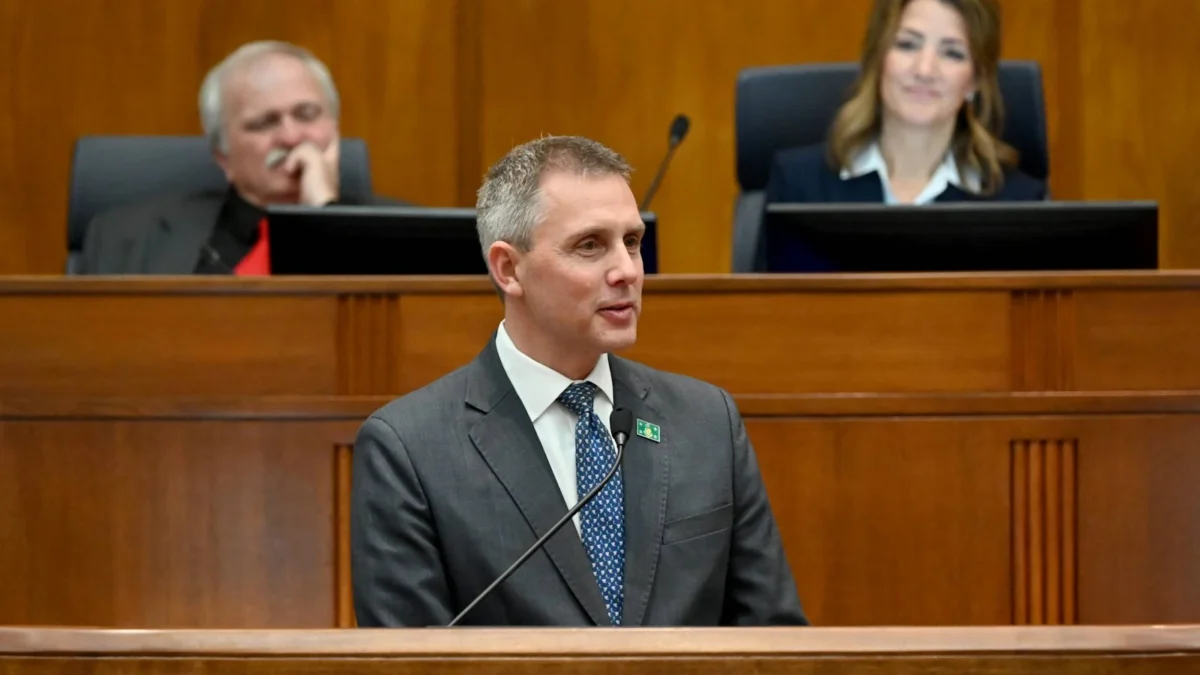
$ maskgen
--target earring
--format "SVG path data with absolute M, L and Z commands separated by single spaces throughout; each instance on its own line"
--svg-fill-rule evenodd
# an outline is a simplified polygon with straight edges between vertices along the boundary
M 966 98 L 967 102 L 972 103 L 974 102 L 975 96 L 975 92 L 971 92 L 967 94 Z

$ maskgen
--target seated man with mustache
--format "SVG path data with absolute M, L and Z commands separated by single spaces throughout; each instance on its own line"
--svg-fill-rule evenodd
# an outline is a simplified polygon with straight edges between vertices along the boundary
M 215 160 L 228 178 L 229 188 L 225 192 L 172 195 L 111 210 L 96 217 L 87 229 L 81 272 L 85 274 L 269 274 L 268 235 L 265 218 L 265 207 L 276 204 L 324 205 L 339 202 L 339 96 L 327 67 L 307 50 L 287 43 L 268 41 L 245 44 L 208 72 L 199 92 L 200 117 Z

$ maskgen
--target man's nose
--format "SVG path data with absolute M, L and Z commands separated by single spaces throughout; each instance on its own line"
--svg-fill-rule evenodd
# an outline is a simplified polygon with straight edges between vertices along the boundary
M 631 251 L 626 248 L 622 247 L 617 254 L 617 260 L 610 276 L 611 285 L 626 284 L 632 284 L 637 280 L 642 270 L 638 251 Z
M 277 139 L 278 143 L 289 148 L 294 147 L 303 141 L 303 131 L 302 126 L 290 117 L 285 117 L 281 122 L 278 128 Z

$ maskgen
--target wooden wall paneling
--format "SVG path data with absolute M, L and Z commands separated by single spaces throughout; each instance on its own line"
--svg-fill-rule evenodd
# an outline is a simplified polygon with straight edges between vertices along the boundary
M 1066 289 L 1013 291 L 1011 326 L 1013 340 L 1011 348 L 1012 389 L 1016 391 L 1058 391 L 1069 390 L 1073 387 L 1075 366 L 1074 359 L 1075 337 L 1075 304 L 1073 292 Z
M 92 133 L 197 133 L 196 90 L 206 69 L 243 41 L 271 36 L 309 45 L 331 66 L 344 101 L 343 132 L 368 139 L 378 191 L 428 205 L 471 204 L 482 171 L 513 145 L 545 133 L 580 133 L 601 139 L 628 155 L 638 169 L 634 190 L 644 192 L 665 149 L 666 127 L 677 112 L 690 114 L 694 126 L 655 202 L 662 224 L 661 269 L 666 272 L 720 272 L 728 269 L 734 178 L 733 88 L 737 70 L 754 65 L 855 59 L 871 1 L 842 2 L 749 0 L 742 3 L 614 0 L 484 2 L 480 0 L 264 0 L 246 5 L 228 0 L 142 1 L 81 6 L 68 0 L 0 0 L 0 40 L 6 47 L 0 90 L 12 104 L 0 116 L 0 273 L 57 274 L 62 268 L 70 147 L 76 135 Z M 1188 32 L 1198 10 L 1193 3 L 1152 0 L 1134 6 L 1115 0 L 1004 1 L 1004 57 L 1037 59 L 1045 69 L 1053 195 L 1065 199 L 1151 198 L 1163 204 L 1165 264 L 1174 267 L 1200 266 L 1200 228 L 1191 220 L 1199 212 L 1190 160 L 1200 99 L 1186 83 L 1199 48 Z
M 1200 342 L 1196 338 L 1196 328 L 1200 323 L 1200 299 L 1189 293 L 1169 290 L 1143 291 L 1129 289 L 1120 291 L 1090 291 L 1077 294 L 1076 309 L 1075 381 L 1080 390 L 1200 390 Z
M 14 396 L 170 394 L 185 396 L 248 394 L 333 394 L 336 390 L 335 312 L 332 298 L 209 294 L 200 296 L 119 294 L 88 296 L 67 293 L 59 296 L 13 295 L 0 297 L 0 317 L 5 317 L 0 355 L 0 393 Z
M 652 207 L 660 216 L 660 271 L 675 273 L 729 270 L 732 213 L 736 189 L 734 157 L 734 88 L 737 72 L 744 67 L 811 60 L 839 60 L 855 58 L 869 8 L 866 1 L 831 3 L 814 0 L 746 0 L 734 3 L 717 0 L 582 0 L 566 3 L 549 0 L 523 0 L 519 2 L 484 3 L 482 158 L 486 164 L 496 161 L 515 144 L 546 134 L 581 134 L 600 140 L 626 155 L 636 168 L 634 189 L 640 200 L 666 150 L 667 130 L 677 112 L 691 116 L 691 133 L 679 150 Z
M 866 294 L 702 294 L 665 292 L 646 296 L 637 345 L 621 355 L 670 371 L 687 373 L 739 393 L 764 393 L 947 390 L 963 391 L 998 390 L 1007 388 L 1009 339 L 1008 296 L 1003 293 L 950 293 L 918 294 L 904 299 Z M 414 294 L 401 297 L 400 343 L 407 358 L 400 366 L 402 391 L 421 386 L 458 367 L 476 355 L 503 318 L 503 306 L 493 294 L 450 297 L 438 294 Z M 712 357 L 713 344 L 730 346 L 719 358 Z M 886 343 L 875 338 L 884 333 L 890 337 Z
M 1200 56 L 1200 47 L 1193 30 L 1200 21 L 1200 3 L 1162 0 L 1132 4 L 1121 0 L 1086 0 L 1080 19 L 1080 56 L 1082 64 L 1082 100 L 1077 123 L 1083 127 L 1083 156 L 1078 169 L 1083 176 L 1084 196 L 1090 199 L 1152 199 L 1160 201 L 1160 266 L 1175 268 L 1200 268 L 1200 191 L 1194 189 L 1199 173 L 1194 160 L 1195 149 L 1200 146 L 1200 128 L 1194 122 L 1200 115 L 1200 89 L 1183 83 L 1195 81 L 1194 64 Z
M 789 293 L 697 295 L 684 293 L 647 296 L 639 328 L 640 340 L 627 355 L 664 370 L 686 373 L 738 393 L 958 391 L 995 391 L 1009 388 L 1009 296 L 1004 293 L 978 292 L 922 293 L 906 297 L 853 293 Z M 728 346 L 714 355 L 712 345 Z
M 1200 598 L 1188 575 L 1200 555 L 1189 480 L 1197 463 L 1195 414 L 1086 417 L 1057 415 L 916 417 L 866 414 L 858 414 L 764 417 L 748 405 L 747 424 L 803 600 L 818 625 L 946 625 L 1167 622 L 1196 620 Z M 329 422 L 273 422 L 251 405 L 238 421 L 198 421 L 214 415 L 193 411 L 196 420 L 136 417 L 137 411 L 88 420 L 68 418 L 8 419 L 0 424 L 0 517 L 0 574 L 13 581 L 0 596 L 0 623 L 229 627 L 352 626 L 348 534 L 351 444 L 360 419 L 378 403 L 365 401 Z
M 198 133 L 197 92 L 204 68 L 197 48 L 196 29 L 201 3 L 197 0 L 173 2 L 74 3 L 69 0 L 0 0 L 0 42 L 5 66 L 0 72 L 0 89 L 8 103 L 0 114 L 0 272 L 57 274 L 64 270 L 69 169 L 72 147 L 76 135 L 91 133 Z
M 1014 594 L 1013 623 L 1020 625 L 1054 625 L 1075 623 L 1077 615 L 1076 587 L 1077 559 L 1076 517 L 1077 513 L 1076 472 L 1079 445 L 1075 439 L 1018 439 L 1011 442 L 1012 462 L 1012 534 Z
M 1200 584 L 1194 571 L 1200 567 L 1200 493 L 1195 489 L 1200 470 L 1200 415 L 1153 415 L 1093 420 L 1080 430 L 1078 467 L 1079 621 L 1088 624 L 1183 623 L 1200 621 Z
M 1035 60 L 1042 66 L 1050 159 L 1050 190 L 1055 199 L 1080 199 L 1084 196 L 1081 182 L 1082 128 L 1079 119 L 1082 104 L 1079 43 L 1079 24 L 1080 0 L 1046 0 L 1038 3 L 1025 0 L 1001 0 L 1003 22 L 1002 58 Z
M 1053 391 L 1192 391 L 1200 382 L 1191 328 L 1200 318 L 1187 278 L 1151 285 L 1009 290 L 1003 282 L 950 291 L 954 283 L 973 283 L 974 276 L 904 291 L 886 282 L 772 280 L 767 289 L 708 281 L 650 284 L 636 346 L 623 354 L 662 369 L 698 376 L 738 394 Z M 486 343 L 502 317 L 502 305 L 485 283 L 433 285 L 336 284 L 324 290 L 302 284 L 282 285 L 262 294 L 242 284 L 165 285 L 158 294 L 116 284 L 63 287 L 64 293 L 18 291 L 0 298 L 0 315 L 18 317 L 0 333 L 0 393 L 13 396 L 250 395 L 385 395 L 411 391 L 470 361 Z M 714 357 L 711 344 L 727 346 Z
M 379 394 L 400 392 L 397 375 L 401 366 L 397 348 L 400 320 L 398 308 L 400 299 L 396 294 L 346 294 L 338 297 L 337 314 L 337 348 L 338 392 L 345 394 Z
M 1090 398 L 1076 399 L 1074 415 L 1069 409 L 1055 415 L 1025 415 L 991 420 L 1006 425 L 1012 448 L 1014 623 L 1087 624 L 1189 623 L 1200 617 L 1200 588 L 1188 571 L 1200 563 L 1200 522 L 1193 518 L 1200 506 L 1191 486 L 1200 466 L 1200 452 L 1194 448 L 1200 421 L 1194 410 L 1163 413 L 1112 410 L 1105 415 L 1087 414 Z
M 1189 487 L 1200 468 L 1196 415 L 954 417 L 940 418 L 845 415 L 809 418 L 747 416 L 747 425 L 806 609 L 819 625 L 1109 624 L 1192 623 L 1200 616 L 1200 588 L 1187 572 L 1200 562 L 1200 504 Z
M 406 358 L 399 365 L 400 371 L 397 375 L 400 392 L 411 391 L 427 384 L 467 364 L 483 349 L 503 318 L 503 304 L 492 290 L 466 295 L 451 296 L 446 294 L 411 294 L 400 297 L 400 312 L 402 319 L 396 343 Z
M 826 419 L 749 419 L 746 425 L 758 457 L 771 502 L 806 611 L 817 625 L 998 625 L 1012 622 L 1013 595 L 1010 556 L 1010 463 L 1007 424 L 983 420 Z
M 763 279 L 654 279 L 649 285 L 641 342 L 630 357 L 712 381 L 738 395 L 806 604 L 818 624 L 1194 621 L 1200 600 L 1187 575 L 1199 560 L 1191 485 L 1199 408 L 1189 369 L 1195 274 L 1109 276 Z M 314 625 L 316 599 L 242 605 L 242 584 L 255 583 L 270 561 L 239 558 L 273 514 L 292 533 L 324 518 L 321 541 L 282 540 L 298 561 L 322 560 L 321 625 L 351 625 L 346 524 L 350 450 L 360 420 L 382 403 L 467 363 L 495 330 L 502 306 L 483 280 L 184 280 L 7 281 L 0 313 L 23 317 L 0 332 L 3 361 L 0 398 L 0 551 L 0 578 L 36 579 L 17 603 L 0 602 L 0 624 L 15 616 L 42 622 L 112 625 Z M 157 573 L 181 552 L 216 541 L 201 573 Z M 296 490 L 325 485 L 302 505 L 279 482 L 299 468 L 307 471 Z M 46 595 L 37 590 L 68 574 L 80 580 Z M 40 611 L 51 612 L 63 595 L 62 615 L 34 614 L 32 597 L 48 597 Z M 118 571 L 130 560 L 142 566 L 128 588 Z M 315 568 L 302 566 L 298 577 L 278 584 L 310 583 Z M 292 380 L 305 365 L 315 368 L 320 378 Z M 189 511 L 169 499 L 184 493 Z M 260 591 L 288 595 L 291 585 Z M 220 595 L 203 594 L 220 581 Z
M 350 543 L 351 502 L 353 464 L 353 443 L 338 443 L 335 447 L 335 467 L 334 471 L 335 485 L 333 498 L 335 511 L 334 544 L 335 548 L 335 625 L 339 628 L 351 628 L 357 626 L 353 602 L 353 592 L 351 568 Z
M 955 291 L 932 287 L 903 295 L 884 292 L 888 284 L 841 288 L 781 282 L 770 290 L 696 292 L 705 284 L 652 284 L 646 296 L 639 343 L 624 354 L 659 368 L 701 377 L 738 394 L 786 393 L 1194 390 L 1200 382 L 1191 328 L 1200 319 L 1193 294 L 1183 286 L 1005 291 L 1002 285 Z M 0 297 L 0 315 L 25 318 L 6 324 L 0 356 L 0 393 L 27 396 L 62 394 L 80 395 L 393 394 L 414 389 L 470 361 L 481 349 L 502 318 L 502 304 L 482 282 L 459 291 L 350 284 L 341 290 L 232 294 L 218 285 L 209 291 L 173 289 L 162 293 L 73 291 L 49 296 L 19 292 Z M 729 345 L 716 359 L 709 345 Z
M 353 438 L 353 426 L 343 422 L 218 422 L 101 420 L 0 422 L 0 579 L 0 623 L 145 627 L 332 627 L 335 620 L 335 471 L 335 444 Z
M 484 0 L 455 0 L 455 83 L 456 87 L 455 114 L 457 125 L 455 130 L 457 151 L 456 162 L 457 181 L 454 204 L 461 206 L 474 207 L 486 166 L 482 154 L 483 119 L 485 114 L 483 95 L 484 64 L 483 59 L 483 42 L 486 29 L 484 22 Z

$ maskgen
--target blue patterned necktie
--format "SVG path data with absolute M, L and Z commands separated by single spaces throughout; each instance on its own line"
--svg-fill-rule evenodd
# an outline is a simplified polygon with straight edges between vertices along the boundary
M 609 618 L 614 626 L 620 626 L 622 615 L 625 551 L 624 546 L 624 514 L 622 473 L 619 469 L 612 479 L 598 495 L 580 511 L 580 526 L 583 542 L 607 607 Z M 578 416 L 575 434 L 577 486 L 578 497 L 582 498 L 598 484 L 611 468 L 616 457 L 614 442 L 594 410 L 595 385 L 589 382 L 571 384 L 557 400 Z

